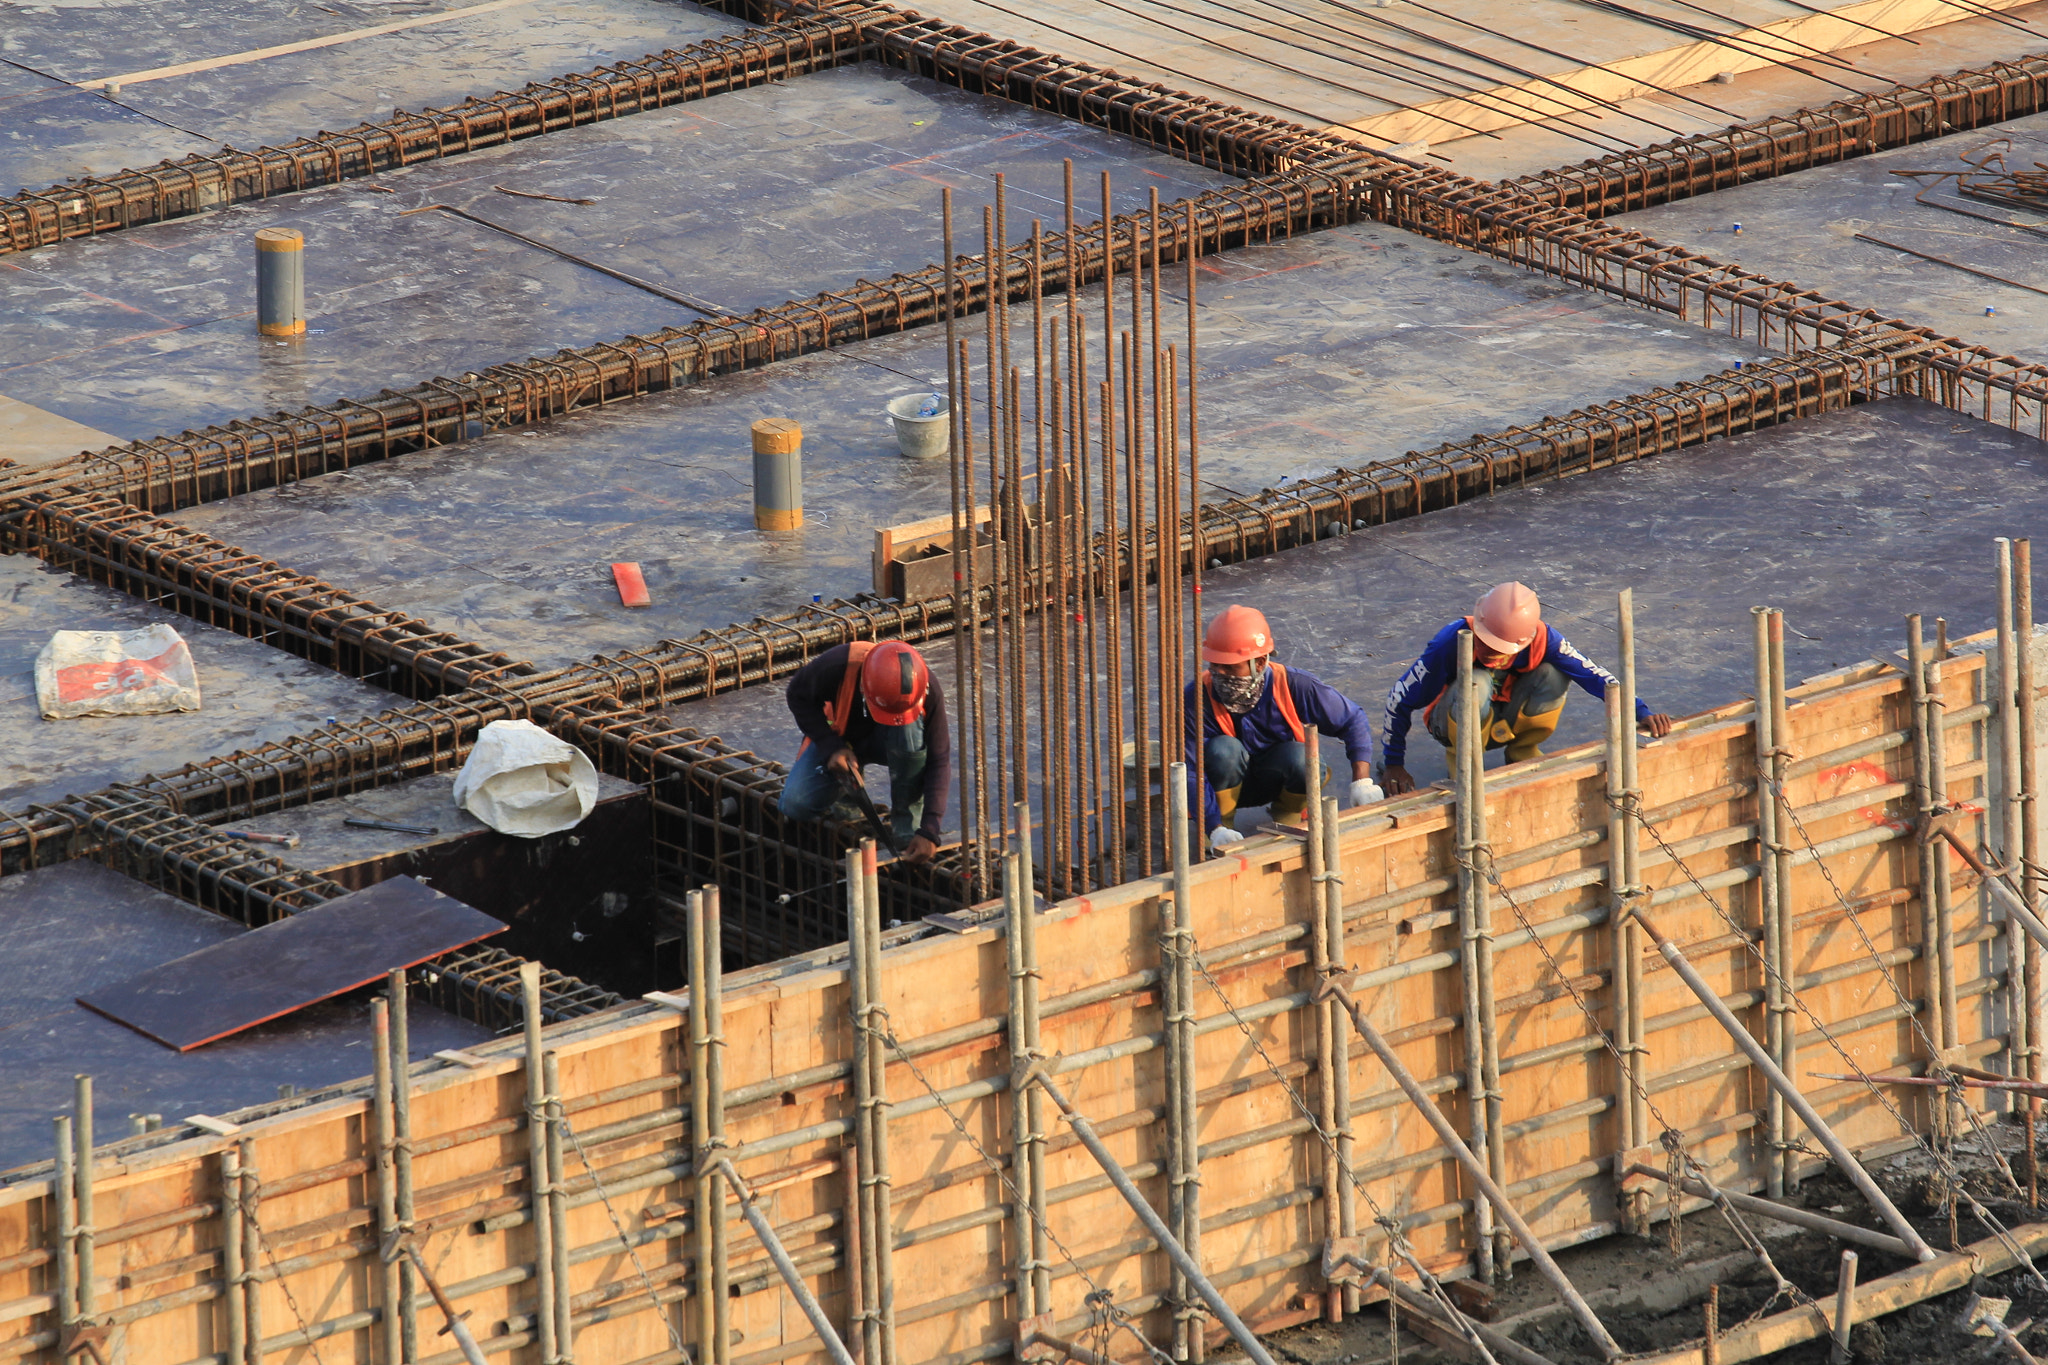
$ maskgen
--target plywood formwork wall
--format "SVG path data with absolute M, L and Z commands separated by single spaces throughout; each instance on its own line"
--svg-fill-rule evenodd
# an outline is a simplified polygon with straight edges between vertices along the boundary
M 327 1365 L 378 1360 L 381 1300 L 368 1086 L 248 1121 L 241 1135 L 104 1148 L 96 1165 L 97 1314 L 127 1365 Z M 1930 993 L 1904 676 L 1873 663 L 1809 682 L 1791 698 L 1792 913 L 1802 1088 L 1857 1149 L 1898 1150 L 1928 1118 L 1914 1094 L 1805 1077 L 1850 1068 L 1821 1027 L 1866 1071 L 1917 1072 L 1929 1057 L 1915 1027 Z M 1204 1262 L 1252 1323 L 1275 1327 L 1319 1312 L 1328 1214 L 1316 1110 L 1308 878 L 1301 840 L 1257 837 L 1193 869 L 1191 919 L 1205 967 L 1195 981 Z M 1614 959 L 1606 765 L 1594 749 L 1488 773 L 1496 1000 L 1507 1177 L 1519 1207 L 1552 1246 L 1616 1231 L 1617 1065 L 1606 1046 Z M 956 1365 L 1011 1352 L 1018 1212 L 1003 1175 L 1010 1148 L 1007 948 L 999 923 L 964 933 L 898 933 L 883 956 L 895 1258 L 892 1306 L 901 1360 Z M 565 1094 L 575 1359 L 613 1365 L 697 1358 L 686 1019 L 674 1009 L 638 1004 L 549 1031 Z M 730 1155 L 752 1182 L 828 1314 L 854 1339 L 847 1257 L 853 1191 L 850 994 L 844 961 L 829 951 L 727 978 L 723 1034 Z M 509 1039 L 481 1050 L 484 1066 L 416 1066 L 413 1126 L 419 1223 L 430 1264 L 491 1352 L 537 1358 L 523 1056 Z M 1461 1130 L 1467 1113 L 1453 808 L 1441 791 L 1346 815 L 1339 836 L 1352 990 Z M 1045 1064 L 1163 1208 L 1165 1076 L 1157 982 L 1164 877 L 1053 906 L 1037 933 Z M 1747 703 L 1693 719 L 1640 755 L 1648 911 L 1741 1015 L 1760 1030 L 1764 979 L 1748 946 L 1758 925 L 1755 739 Z M 1652 1135 L 1671 1128 L 1734 1189 L 1763 1185 L 1765 1088 L 1685 985 L 1652 953 L 1642 965 Z M 1170 1269 L 1089 1156 L 1063 1129 L 1050 1134 L 1045 1182 L 1056 1332 L 1101 1343 L 1100 1288 L 1155 1341 L 1171 1332 Z M 1474 1249 L 1470 1185 L 1363 1046 L 1352 1046 L 1350 1122 L 1365 1232 L 1377 1208 L 1401 1217 L 1423 1259 L 1446 1274 L 1470 1267 Z M 44 1169 L 0 1189 L 0 1361 L 57 1359 L 54 1180 Z M 2005 930 L 1967 879 L 1957 881 L 1954 968 L 1960 1054 L 1978 1064 L 2008 1047 Z M 822 1358 L 815 1338 L 744 1224 L 731 1225 L 732 1360 L 749 1365 Z M 255 1342 L 245 1361 L 227 1362 L 220 1170 L 231 1147 L 258 1170 Z M 1981 652 L 1946 664 L 1950 798 L 1981 814 L 1999 777 Z M 424 1302 L 419 1357 L 439 1365 L 458 1358 Z M 1110 1354 L 1135 1354 L 1132 1336 L 1108 1332 Z

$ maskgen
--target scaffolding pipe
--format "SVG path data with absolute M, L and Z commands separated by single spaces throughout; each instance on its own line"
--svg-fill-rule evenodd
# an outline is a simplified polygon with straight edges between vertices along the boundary
M 560 1356 L 564 1362 L 572 1361 L 574 1316 L 570 1275 L 566 1165 L 563 1142 L 563 1110 L 557 1053 L 551 1049 L 543 1053 L 543 1067 L 546 1150 L 549 1171 L 546 1212 L 550 1226 L 556 1318 Z
M 394 1164 L 395 1122 L 392 1113 L 388 1000 L 380 997 L 371 999 L 374 1153 L 377 1230 L 380 1245 L 398 1234 Z M 398 1309 L 402 1288 L 397 1260 L 380 1261 L 379 1334 L 384 1365 L 401 1365 L 404 1359 Z
M 246 1353 L 245 1296 L 247 1292 L 243 1254 L 244 1244 L 240 1161 L 237 1149 L 229 1145 L 219 1155 L 221 1202 L 221 1233 L 225 1354 L 224 1365 L 243 1365 Z
M 1357 1236 L 1356 1192 L 1353 1175 L 1353 1139 L 1351 1123 L 1349 1032 L 1335 1019 L 1335 1003 L 1326 1001 L 1321 1007 L 1330 1024 L 1334 1046 L 1333 1067 L 1339 1185 L 1338 1208 L 1341 1236 Z M 1326 846 L 1323 878 L 1324 900 L 1330 966 L 1336 971 L 1346 971 L 1342 862 L 1339 834 L 1338 805 L 1334 798 L 1324 797 L 1322 831 Z M 1348 1285 L 1344 1292 L 1344 1311 L 1354 1313 L 1361 1307 L 1361 1295 L 1356 1285 Z
M 1840 1257 L 1835 1312 L 1832 1325 L 1832 1342 L 1830 1354 L 1830 1365 L 1849 1365 L 1852 1358 L 1850 1340 L 1854 1319 L 1854 1297 L 1859 1259 L 1856 1251 L 1844 1250 Z
M 1935 1255 L 1846 1147 L 1755 1038 L 1747 1030 L 1691 964 L 1681 949 L 1639 911 L 1634 915 L 1668 963 L 1764 1077 L 1785 1099 L 1787 1105 L 1827 1150 L 1837 1165 L 1919 1261 L 1931 1260 Z
M 1960 1041 L 1960 1018 L 1955 985 L 1954 905 L 1949 858 L 1938 853 L 1935 862 L 1934 900 L 1936 928 L 1935 957 L 1939 975 L 1939 994 L 1946 1025 L 1945 1048 L 1954 1048 Z M 1951 809 L 1946 751 L 1946 727 L 1935 718 L 1946 711 L 1943 682 L 1943 660 L 1935 659 L 1926 662 L 1928 720 L 1927 725 L 1929 788 L 1938 813 L 1947 813 Z
M 1912 1259 L 1915 1251 L 1898 1238 L 1768 1199 L 1712 1187 L 1688 1175 L 1675 1183 L 1684 1193 L 1710 1200 L 1724 1200 L 1735 1209 L 1822 1233 L 1828 1236 Z M 1669 1172 L 1643 1163 L 1632 1163 L 1627 1174 L 1673 1183 Z
M 2039 831 L 2036 792 L 2037 747 L 2033 609 L 2030 540 L 2022 537 L 2014 544 L 2015 627 L 2018 638 L 2016 691 L 2019 740 L 2019 784 L 2021 803 L 2021 852 L 2025 871 L 2021 890 L 2029 906 L 2040 903 L 2041 893 Z M 2040 945 L 2029 942 L 2025 956 L 2027 1029 L 2029 1044 L 2025 1075 L 2034 1081 L 2042 1080 L 2042 997 L 2044 957 Z M 2039 1104 L 2031 1106 L 2028 1128 L 2030 1157 Z M 2030 1194 L 2030 1204 L 2038 1199 Z
M 408 981 L 404 968 L 393 968 L 387 976 L 387 993 L 390 1009 L 390 1050 L 392 1082 L 393 1159 L 396 1193 L 396 1217 L 398 1229 L 409 1235 L 414 1229 L 415 1213 L 410 1116 L 411 1078 Z M 413 1365 L 419 1361 L 415 1269 L 410 1259 L 401 1260 L 399 1304 L 401 1359 Z
M 524 1024 L 530 1220 L 534 1231 L 538 1337 L 542 1365 L 557 1365 L 561 1358 L 558 1344 L 552 1219 L 548 1215 L 547 1196 L 550 1186 L 545 1113 L 546 1090 L 541 1035 L 540 963 L 529 960 L 520 963 L 519 974 L 524 1006 Z
M 1777 758 L 1774 723 L 1778 707 L 1774 704 L 1777 682 L 1772 663 L 1771 646 L 1775 614 L 1767 607 L 1752 607 L 1755 657 L 1755 751 L 1758 776 L 1756 830 L 1761 941 L 1770 961 L 1775 963 L 1783 912 L 1775 851 L 1781 840 L 1778 822 L 1782 806 L 1772 786 L 1783 770 Z M 1775 1200 L 1785 1197 L 1786 1165 L 1777 1158 L 1787 1152 L 1785 1110 L 1781 1095 L 1768 1087 L 1765 1094 L 1770 1158 L 1764 1163 L 1766 1197 Z M 1765 973 L 1765 1034 L 1773 1056 L 1782 1054 L 1782 1035 L 1786 1025 L 1783 977 L 1775 970 Z
M 1318 999 L 1313 1004 L 1313 1039 L 1317 1105 L 1316 1124 L 1321 1137 L 1322 1195 L 1325 1237 L 1333 1240 L 1344 1235 L 1338 1200 L 1345 1183 L 1340 1172 L 1336 1136 L 1338 1117 L 1334 1022 L 1328 1002 Z M 1306 863 L 1310 884 L 1311 951 L 1308 964 L 1311 976 L 1311 993 L 1332 975 L 1331 927 L 1321 893 L 1326 870 L 1325 814 L 1321 794 L 1318 727 L 1306 728 L 1308 829 Z M 1324 1294 L 1324 1320 L 1333 1324 L 1343 1321 L 1345 1296 L 1339 1283 L 1327 1282 Z
M 2011 541 L 2002 537 L 1994 540 L 1997 587 L 1995 688 L 1987 666 L 1983 691 L 1987 698 L 1994 696 L 1999 746 L 1999 833 L 2002 861 L 2008 866 L 2021 866 L 2023 809 L 2020 776 L 2020 734 L 2017 710 L 2018 674 L 2015 595 Z M 2014 1076 L 2025 1076 L 2030 1049 L 2027 1008 L 2027 936 L 2017 917 L 2007 917 L 2008 1068 Z M 2019 1101 L 2013 1099 L 2013 1112 L 2019 1112 Z
M 1193 968 L 1196 950 L 1192 926 L 1193 896 L 1190 881 L 1189 771 L 1184 761 L 1168 765 L 1166 786 L 1170 866 L 1172 873 L 1172 954 L 1168 961 L 1174 980 L 1174 1017 L 1168 1024 L 1178 1061 L 1172 1077 L 1171 1111 L 1179 1156 L 1177 1234 L 1191 1262 L 1201 1265 L 1200 1158 Z M 1199 1318 L 1183 1292 L 1177 1313 L 1185 1326 L 1185 1357 L 1199 1365 L 1206 1353 Z M 1312 773 L 1318 768 L 1315 752 L 1310 746 L 1307 765 Z
M 247 1289 L 244 1302 L 245 1314 L 245 1345 L 247 1365 L 263 1365 L 265 1354 L 263 1346 L 262 1281 L 257 1277 L 262 1261 L 262 1234 L 258 1217 L 261 1187 L 253 1140 L 247 1137 L 239 1139 L 239 1163 L 242 1179 L 242 1190 L 239 1208 L 241 1227 L 245 1237 L 243 1260 Z
M 1010 1106 L 1012 1169 L 1018 1207 L 1013 1212 L 1015 1261 L 1013 1292 L 1017 1302 L 1016 1317 L 1021 1323 L 1041 1313 L 1034 1275 L 1032 1224 L 1028 1202 L 1032 1182 L 1033 1157 L 1029 1111 L 1026 1098 L 1030 1090 L 1013 1089 Z M 1030 972 L 1025 959 L 1023 915 L 1021 909 L 1025 894 L 1019 883 L 1020 871 L 1016 853 L 1004 854 L 1002 892 L 1006 928 L 1005 943 L 1009 981 L 1008 1026 L 1012 1075 L 1020 1074 L 1035 1059 L 1030 1048 L 1024 1011 L 1024 988 Z
M 1493 1181 L 1485 1168 L 1384 1038 L 1366 1017 L 1363 1009 L 1337 979 L 1333 978 L 1324 987 L 1343 1006 L 1360 1035 L 1379 1058 L 1394 1080 L 1481 1192 L 1526 1251 L 1535 1266 L 1567 1306 L 1607 1361 L 1619 1360 L 1624 1353 L 1509 1200 L 1505 1190 Z
M 78 1316 L 81 1321 L 90 1321 L 96 1310 L 95 1214 L 94 1196 L 95 1174 L 94 1149 L 93 1077 L 78 1074 L 75 1078 L 73 1134 L 75 1147 L 76 1221 L 74 1235 Z
M 1101 1140 L 1092 1125 L 1073 1105 L 1041 1067 L 1035 1063 L 1023 1083 L 1042 1087 L 1110 1181 L 1150 1235 L 1256 1365 L 1276 1365 L 1271 1355 L 1186 1251 Z
M 702 890 L 686 892 L 686 948 L 689 972 L 690 1086 L 690 1119 L 695 1215 L 693 1233 L 696 1285 L 697 1340 L 706 1365 L 715 1365 L 722 1354 L 716 1295 L 710 1292 L 715 1282 L 714 1230 L 723 1223 L 724 1198 L 714 1166 L 709 1103 L 711 1038 L 706 989 L 708 973 Z
M 742 1214 L 750 1224 L 784 1282 L 836 1365 L 853 1365 L 852 1357 L 807 1285 L 767 1217 L 759 1210 L 757 1197 L 727 1158 L 721 1155 L 711 1163 L 722 1178 L 738 1195 Z
M 1481 904 L 1485 894 L 1476 851 L 1476 792 L 1483 789 L 1484 734 L 1475 684 L 1474 637 L 1470 630 L 1462 630 L 1457 637 L 1456 732 L 1453 750 L 1459 890 L 1458 915 L 1461 948 L 1459 966 L 1463 997 L 1463 1059 L 1471 1146 L 1484 1155 L 1490 1175 L 1495 1164 L 1490 1119 L 1498 1110 L 1486 1080 L 1487 1033 L 1494 1016 L 1486 990 L 1490 982 L 1490 937 L 1483 937 Z M 1481 1280 L 1492 1284 L 1497 1276 L 1495 1230 L 1488 1200 L 1471 1200 L 1477 1269 Z
M 56 1149 L 53 1200 L 55 1207 L 56 1241 L 55 1248 L 58 1320 L 61 1328 L 68 1329 L 78 1323 L 76 1266 L 75 1157 L 71 1116 L 59 1115 L 53 1121 Z M 239 1357 L 231 1354 L 228 1365 L 239 1365 Z

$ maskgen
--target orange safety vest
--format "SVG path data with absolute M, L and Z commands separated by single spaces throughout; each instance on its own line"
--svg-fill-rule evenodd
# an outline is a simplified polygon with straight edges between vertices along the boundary
M 1296 742 L 1305 742 L 1305 729 L 1301 721 L 1293 699 L 1285 668 L 1277 662 L 1271 662 L 1268 666 L 1273 676 L 1271 684 L 1276 705 L 1289 727 Z M 1222 734 L 1235 738 L 1237 733 L 1235 716 L 1220 704 L 1213 691 L 1210 671 L 1204 670 L 1201 676 L 1203 692 L 1209 701 L 1213 715 Z
M 1504 675 L 1497 681 L 1492 701 L 1504 703 L 1512 691 L 1515 675 L 1531 672 L 1541 665 L 1547 650 L 1548 627 L 1539 625 L 1539 630 L 1530 645 L 1526 647 L 1528 663 L 1518 666 L 1512 661 L 1498 670 Z M 1423 714 L 1423 723 L 1426 730 L 1437 705 L 1451 693 L 1451 687 L 1447 686 L 1426 707 Z M 1466 629 L 1474 632 L 1475 653 L 1480 644 L 1472 616 L 1465 618 Z
M 847 665 L 835 701 L 825 705 L 825 716 L 834 733 L 844 737 L 853 713 L 853 705 L 858 696 L 864 662 L 876 647 L 874 641 L 854 641 L 849 643 Z M 809 747 L 811 740 L 806 736 L 798 751 L 799 756 Z

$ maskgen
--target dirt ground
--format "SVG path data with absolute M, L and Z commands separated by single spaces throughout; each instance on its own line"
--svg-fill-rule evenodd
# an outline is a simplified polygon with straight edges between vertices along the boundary
M 1672 1350 L 1700 1340 L 1708 1287 L 1719 1284 L 1721 1330 L 1794 1306 L 1774 1289 L 1773 1278 L 1717 1210 L 1707 1209 L 1685 1216 L 1677 1255 L 1673 1255 L 1667 1221 L 1655 1220 L 1648 1236 L 1617 1235 L 1557 1254 L 1558 1262 L 1626 1353 Z M 2012 1301 L 2004 1319 L 2030 1350 L 2048 1347 L 2048 1285 L 2022 1268 L 1854 1327 L 1851 1344 L 1856 1362 L 1915 1365 L 1919 1362 L 1992 1362 L 2013 1359 L 1995 1339 L 1970 1333 L 1961 1318 L 1972 1293 Z M 1384 1307 L 1372 1307 L 1340 1326 L 1313 1324 L 1272 1335 L 1265 1344 L 1286 1365 L 1375 1365 L 1476 1359 L 1403 1330 L 1396 1351 Z M 1979 1204 L 2005 1228 L 2048 1219 L 2028 1205 L 2023 1126 L 2009 1117 L 1983 1115 L 1983 1137 L 1961 1136 L 1955 1142 L 1954 1160 Z M 1594 1365 L 1601 1358 L 1532 1266 L 1518 1261 L 1512 1281 L 1497 1288 L 1492 1305 L 1493 1326 L 1559 1365 Z M 1996 1235 L 1963 1202 L 1953 1239 L 1932 1156 L 1918 1149 L 1874 1164 L 1872 1173 L 1885 1193 L 1938 1251 Z M 1783 1276 L 1832 1314 L 1842 1241 L 1751 1215 L 1746 1223 Z M 1805 1178 L 1789 1202 L 1839 1220 L 1877 1228 L 1882 1224 L 1847 1179 L 1832 1169 Z M 1877 1249 L 1857 1247 L 1862 1284 L 1904 1268 L 1910 1263 Z M 1825 1365 L 1830 1348 L 1825 1338 L 1762 1358 L 1776 1365 Z M 2010 1181 L 1989 1149 L 1994 1145 L 2012 1174 Z M 1220 1359 L 1242 1360 L 1233 1350 Z

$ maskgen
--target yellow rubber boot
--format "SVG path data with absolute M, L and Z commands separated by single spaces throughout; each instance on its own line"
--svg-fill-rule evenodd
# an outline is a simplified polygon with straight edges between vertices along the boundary
M 1226 825 L 1230 824 L 1238 807 L 1240 787 L 1214 788 L 1214 794 L 1222 822 Z
M 1292 820 L 1298 818 L 1305 812 L 1307 801 L 1306 793 L 1284 792 L 1269 804 L 1268 812 L 1272 819 L 1279 821 Z
M 1505 762 L 1513 763 L 1541 757 L 1540 745 L 1553 735 L 1561 720 L 1564 703 L 1561 699 L 1547 711 L 1532 714 L 1524 713 L 1514 718 L 1511 737 L 1505 745 Z

